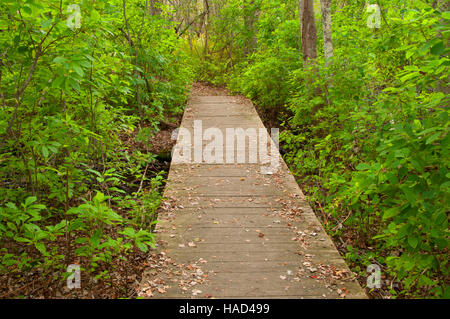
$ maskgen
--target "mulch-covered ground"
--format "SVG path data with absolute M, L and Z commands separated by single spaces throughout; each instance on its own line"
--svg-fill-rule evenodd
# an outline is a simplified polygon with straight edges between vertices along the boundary
M 194 83 L 192 87 L 191 94 L 191 95 L 202 96 L 229 96 L 231 95 L 229 91 L 225 88 L 218 88 L 210 85 L 206 83 Z

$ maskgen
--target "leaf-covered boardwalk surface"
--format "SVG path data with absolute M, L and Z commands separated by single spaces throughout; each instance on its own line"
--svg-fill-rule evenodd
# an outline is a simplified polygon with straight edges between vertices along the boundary
M 281 160 L 281 168 L 273 174 L 262 172 L 261 168 L 270 166 L 262 163 L 252 164 L 172 164 L 165 194 L 168 199 L 159 215 L 159 223 L 156 228 L 158 246 L 157 263 L 146 272 L 141 284 L 141 296 L 160 298 L 352 298 L 364 298 L 365 295 L 314 214 L 285 163 Z M 229 96 L 192 96 L 181 125 L 193 134 L 194 120 L 202 120 L 203 131 L 212 126 L 222 130 L 225 138 L 225 128 L 265 128 L 251 103 L 240 103 L 237 98 Z

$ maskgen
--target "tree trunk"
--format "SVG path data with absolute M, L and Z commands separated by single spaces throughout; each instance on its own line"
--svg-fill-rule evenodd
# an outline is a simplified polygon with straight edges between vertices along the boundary
M 316 45 L 317 37 L 317 32 L 314 13 L 313 0 L 303 0 L 303 7 L 301 11 L 302 19 L 302 49 L 304 66 L 308 65 L 314 62 L 317 57 L 317 43 Z
M 156 0 L 151 0 L 150 3 L 150 8 L 148 9 L 150 14 L 151 15 L 155 16 L 161 14 L 161 10 L 158 8 L 157 8 L 156 4 L 157 4 Z
M 253 0 L 247 0 L 249 1 L 244 1 L 243 7 L 243 11 L 244 15 L 243 14 L 245 28 L 246 32 L 251 36 L 246 40 L 248 40 L 247 44 L 245 46 L 244 50 L 244 54 L 246 57 L 255 49 L 256 45 L 256 37 L 254 33 L 254 27 L 255 21 L 257 17 L 257 13 L 254 9 L 255 4 Z
M 302 30 L 303 16 L 302 18 L 303 12 L 303 4 L 304 0 L 299 0 L 299 19 L 300 25 L 299 42 L 299 49 L 301 52 L 302 48 Z
M 323 32 L 324 54 L 325 62 L 325 66 L 329 66 L 331 59 L 333 56 L 334 51 L 333 47 L 332 34 L 331 21 L 332 23 L 331 14 L 331 0 L 321 0 L 322 18 Z
M 204 10 L 205 14 L 204 19 L 204 27 L 205 35 L 204 33 L 205 38 L 204 45 L 204 54 L 205 56 L 208 55 L 208 39 L 209 35 L 208 32 L 209 14 L 209 5 L 208 0 L 203 0 Z

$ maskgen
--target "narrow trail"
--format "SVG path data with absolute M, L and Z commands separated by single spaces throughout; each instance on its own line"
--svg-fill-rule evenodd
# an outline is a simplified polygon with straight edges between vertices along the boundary
M 149 270 L 143 280 L 143 284 L 149 287 L 161 287 L 152 296 L 156 298 L 356 298 L 366 298 L 365 294 L 348 268 L 306 201 L 293 176 L 281 158 L 278 171 L 265 171 L 270 165 L 258 156 L 258 162 L 251 164 L 226 164 L 224 151 L 224 164 L 210 164 L 206 162 L 182 164 L 175 152 L 164 197 L 169 199 L 159 216 L 159 222 L 156 228 L 160 265 L 171 265 L 172 270 L 154 269 Z M 194 121 L 202 120 L 203 132 L 210 127 L 221 129 L 225 140 L 225 128 L 259 129 L 264 127 L 253 105 L 231 96 L 191 96 L 181 126 L 194 134 Z M 247 140 L 245 153 L 256 151 Z M 176 149 L 184 145 L 179 137 Z M 240 146 L 235 153 L 245 152 Z M 204 148 L 211 141 L 203 141 Z M 192 159 L 195 151 L 192 146 Z

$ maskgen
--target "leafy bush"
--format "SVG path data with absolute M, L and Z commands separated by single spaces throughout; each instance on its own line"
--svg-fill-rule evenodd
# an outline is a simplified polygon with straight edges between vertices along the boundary
M 155 221 L 155 212 L 161 200 L 162 177 L 156 172 L 148 172 L 154 179 L 145 176 L 144 168 L 155 160 L 155 155 L 132 149 L 123 141 L 133 141 L 134 134 L 145 125 L 152 135 L 168 117 L 183 111 L 192 74 L 187 55 L 182 50 L 182 42 L 174 31 L 173 22 L 169 22 L 164 12 L 152 15 L 142 2 L 136 0 L 86 1 L 74 7 L 70 1 L 5 0 L 0 3 L 0 199 L 0 231 L 2 271 L 16 272 L 38 268 L 55 269 L 65 268 L 76 257 L 87 260 L 94 271 L 100 263 L 109 264 L 114 256 L 120 256 L 135 248 L 145 251 L 153 244 L 152 225 Z M 127 209 L 119 210 L 125 197 L 137 189 L 133 182 L 134 177 L 148 184 L 137 192 L 136 197 L 143 197 L 129 202 Z M 78 8 L 81 19 L 80 26 L 72 23 L 78 14 Z M 136 211 L 140 211 L 140 219 L 136 218 Z

